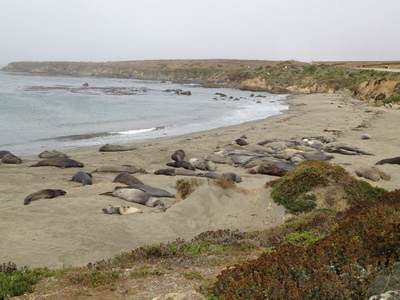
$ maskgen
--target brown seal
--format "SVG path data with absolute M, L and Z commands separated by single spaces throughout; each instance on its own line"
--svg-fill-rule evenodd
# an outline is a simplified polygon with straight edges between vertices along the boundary
M 116 183 L 116 182 L 123 183 L 127 185 L 138 184 L 143 184 L 143 182 L 136 177 L 126 172 L 122 172 L 116 176 L 113 182 Z
M 399 164 L 400 166 L 400 157 L 392 157 L 394 158 L 389 158 L 381 160 L 376 163 L 376 165 L 389 164 Z
M 5 154 L 1 159 L 2 164 L 3 163 L 10 164 L 18 164 L 22 163 L 22 160 L 18 157 L 11 153 L 7 153 L 9 154 Z
M 68 155 L 66 154 L 55 150 L 49 151 L 46 151 L 48 150 L 42 152 L 38 155 L 40 159 L 41 158 L 48 159 L 51 158 L 68 158 Z
M 146 173 L 146 171 L 142 168 L 131 165 L 104 165 L 97 168 L 92 172 L 106 172 L 117 173 L 124 172 L 132 174 L 135 173 L 139 172 L 140 173 Z
M 160 169 L 155 171 L 154 174 L 159 175 L 176 176 L 174 175 L 191 176 L 198 176 L 199 174 L 198 172 L 181 168 L 168 168 L 164 169 Z
M 98 150 L 101 152 L 116 152 L 123 151 L 136 150 L 136 147 L 132 146 L 120 145 L 117 145 L 107 144 L 103 146 Z
M 26 205 L 30 204 L 31 201 L 37 200 L 43 198 L 56 198 L 54 197 L 65 195 L 66 193 L 65 191 L 58 189 L 44 189 L 37 192 L 31 194 L 26 197 L 24 201 L 24 205 Z
M 176 151 L 171 155 L 171 159 L 177 162 L 183 160 L 185 158 L 185 154 L 184 150 L 180 150 L 182 149 Z
M 53 158 L 49 159 L 46 159 L 42 160 L 35 164 L 30 167 L 52 166 L 62 168 L 66 168 L 77 167 L 81 168 L 84 167 L 83 163 L 82 163 L 78 161 L 67 158 Z

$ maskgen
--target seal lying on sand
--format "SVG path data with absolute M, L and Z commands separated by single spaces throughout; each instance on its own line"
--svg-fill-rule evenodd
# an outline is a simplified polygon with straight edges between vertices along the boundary
M 191 163 L 187 161 L 182 160 L 180 161 L 175 161 L 167 163 L 167 166 L 178 168 L 183 168 L 189 170 L 195 170 L 195 168 Z
M 171 159 L 177 162 L 183 160 L 185 157 L 185 153 L 182 149 L 176 151 L 171 155 Z
M 128 185 L 137 184 L 143 184 L 143 182 L 136 177 L 126 172 L 122 172 L 116 176 L 113 182 L 116 183 L 116 182 L 123 183 Z
M 375 155 L 362 150 L 361 150 L 358 148 L 357 147 L 346 144 L 329 144 L 325 146 L 324 149 L 327 152 L 334 153 L 338 153 L 346 155 Z
M 381 160 L 376 163 L 376 165 L 389 164 L 399 164 L 400 166 L 400 157 L 395 157 L 393 158 L 389 158 Z
M 109 214 L 118 214 L 123 215 L 130 214 L 143 213 L 143 211 L 137 208 L 126 206 L 114 207 L 110 205 L 110 207 L 101 209 L 103 212 Z
M 154 174 L 159 175 L 176 176 L 174 175 L 191 176 L 197 176 L 200 174 L 195 171 L 181 168 L 167 168 L 165 169 L 160 169 L 155 171 Z
M 133 184 L 126 186 L 122 187 L 118 186 L 114 189 L 129 188 L 138 189 L 143 190 L 147 192 L 152 196 L 154 197 L 158 197 L 175 198 L 175 195 L 172 194 L 165 190 L 147 185 L 143 184 Z
M 107 144 L 103 146 L 98 150 L 101 152 L 114 152 L 123 151 L 136 150 L 136 147 L 132 146 L 114 145 L 111 144 Z
M 82 163 L 78 161 L 67 158 L 52 158 L 50 159 L 45 159 L 40 161 L 34 165 L 30 166 L 32 167 L 51 166 L 62 168 L 79 167 L 81 168 L 84 167 L 83 163 Z
M 216 169 L 215 165 L 213 165 L 212 161 L 211 163 L 207 162 L 207 161 L 196 158 L 192 158 L 187 161 L 192 164 L 195 168 L 204 171 L 213 171 Z
M 266 162 L 250 169 L 249 172 L 251 174 L 256 174 L 256 173 L 276 176 L 280 176 L 281 177 L 285 175 L 290 171 L 291 171 L 295 168 L 295 164 L 291 163 L 292 162 L 274 161 L 269 161 L 271 162 Z
M 79 171 L 75 173 L 72 178 L 71 181 L 74 181 L 82 183 L 84 186 L 87 185 L 92 185 L 92 176 L 90 173 L 82 172 L 84 171 Z
M 65 191 L 58 189 L 44 189 L 37 192 L 31 194 L 26 197 L 24 201 L 24 205 L 26 205 L 30 204 L 31 201 L 37 200 L 43 198 L 56 198 L 54 197 L 65 195 L 66 193 Z
M 147 192 L 143 190 L 138 189 L 120 188 L 121 189 L 117 189 L 112 192 L 107 192 L 100 195 L 109 195 L 120 198 L 124 200 L 144 205 L 150 207 L 165 207 L 162 201 L 154 197 L 153 197 Z
M 7 154 L 11 154 L 11 152 L 6 150 L 0 150 L 0 159 L 1 159 Z
M 69 156 L 64 153 L 54 150 L 50 151 L 45 151 L 39 154 L 39 158 L 49 159 L 50 158 L 69 158 L 67 157 Z
M 205 173 L 202 173 L 197 176 L 201 177 L 205 177 L 214 179 L 225 178 L 230 179 L 238 183 L 242 182 L 242 178 L 238 175 L 234 173 L 229 172 L 227 173 L 221 173 L 221 174 L 213 172 L 209 172 Z
M 22 163 L 22 160 L 18 157 L 11 153 L 7 153 L 1 158 L 1 162 L 3 163 L 10 164 L 18 164 Z
M 143 169 L 139 167 L 136 167 L 132 165 L 106 165 L 98 167 L 96 170 L 92 171 L 94 172 L 112 172 L 117 173 L 124 172 L 132 174 L 135 173 L 139 172 L 140 173 L 145 173 L 147 172 Z

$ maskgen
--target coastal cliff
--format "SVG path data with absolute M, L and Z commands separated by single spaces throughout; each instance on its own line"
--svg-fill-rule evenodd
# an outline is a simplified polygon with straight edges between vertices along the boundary
M 400 93 L 400 72 L 400 64 L 396 62 L 375 63 L 347 62 L 319 62 L 307 63 L 295 61 L 234 60 L 222 59 L 212 59 L 210 60 L 157 60 L 106 62 L 12 62 L 0 70 L 7 72 L 20 72 L 34 74 L 73 76 L 84 76 L 139 79 L 146 80 L 160 80 L 197 83 L 207 87 L 228 87 L 256 91 L 267 91 L 272 93 L 283 94 L 333 93 L 342 90 L 352 93 L 356 98 L 369 101 L 373 98 L 375 105 L 385 105 L 392 102 L 397 103 Z M 377 86 L 385 91 L 375 90 Z

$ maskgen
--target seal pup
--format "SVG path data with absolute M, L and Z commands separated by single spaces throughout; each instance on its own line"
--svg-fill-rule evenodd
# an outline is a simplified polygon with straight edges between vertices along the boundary
M 103 165 L 105 166 L 101 166 L 95 169 L 93 172 L 111 172 L 117 173 L 124 172 L 132 174 L 137 172 L 146 174 L 147 172 L 142 168 L 131 165 Z
M 132 207 L 128 206 L 112 207 L 114 206 L 109 205 L 110 207 L 101 209 L 103 212 L 109 214 L 118 214 L 123 215 L 130 214 L 143 213 L 143 211 L 137 208 Z
M 81 168 L 84 167 L 83 163 L 82 163 L 78 161 L 67 158 L 53 158 L 49 159 L 46 159 L 42 160 L 35 164 L 30 167 L 52 166 L 62 168 L 66 168 L 77 167 Z
M 181 150 L 177 150 L 171 155 L 171 159 L 177 162 L 183 160 L 185 157 L 185 153 L 184 151 L 180 149 Z
M 100 147 L 99 151 L 102 152 L 114 152 L 123 151 L 136 150 L 136 147 L 132 146 L 107 144 Z
M 82 172 L 84 171 L 79 171 L 75 173 L 72 178 L 71 181 L 74 181 L 79 182 L 83 184 L 83 186 L 88 185 L 92 185 L 92 176 L 90 173 Z
M 18 164 L 22 163 L 22 160 L 18 157 L 11 153 L 7 153 L 9 154 L 5 154 L 1 159 L 2 164 L 3 163 L 10 164 Z
M 183 160 L 179 160 L 181 161 L 175 161 L 167 163 L 166 165 L 172 167 L 179 168 L 183 168 L 189 170 L 195 170 L 195 168 L 190 162 Z
M 158 188 L 143 184 L 133 184 L 122 187 L 118 186 L 114 189 L 129 188 L 138 189 L 143 190 L 147 192 L 152 196 L 154 197 L 158 197 L 175 198 L 175 195 L 174 195 L 163 189 Z
M 117 189 L 112 192 L 107 192 L 100 195 L 109 195 L 120 198 L 124 200 L 144 205 L 150 207 L 165 207 L 162 201 L 154 197 L 153 197 L 147 192 L 143 190 L 137 189 L 132 189 L 120 188 L 122 189 Z
M 24 205 L 27 205 L 31 203 L 31 201 L 37 200 L 43 198 L 55 198 L 55 197 L 64 195 L 67 193 L 63 190 L 59 189 L 44 189 L 37 192 L 31 194 L 26 197 L 24 201 Z
M 38 155 L 40 159 L 41 158 L 48 159 L 51 158 L 68 158 L 68 155 L 66 154 L 55 150 L 49 151 L 46 151 L 48 150 L 42 152 Z
M 392 158 L 383 159 L 379 161 L 374 165 L 390 164 L 399 164 L 400 166 L 400 157 L 394 157 Z
M 116 176 L 113 182 L 115 183 L 120 182 L 118 183 L 123 183 L 127 185 L 139 184 L 143 184 L 143 182 L 136 177 L 126 172 L 122 172 Z

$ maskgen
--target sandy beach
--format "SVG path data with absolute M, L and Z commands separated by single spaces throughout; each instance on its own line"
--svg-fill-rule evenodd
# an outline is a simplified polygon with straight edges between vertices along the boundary
M 399 111 L 378 107 L 371 107 L 364 102 L 343 94 L 312 94 L 290 97 L 286 100 L 290 108 L 281 114 L 258 121 L 180 136 L 135 143 L 136 150 L 120 152 L 99 152 L 99 147 L 79 149 L 66 152 L 70 158 L 84 163 L 84 169 L 72 168 L 30 167 L 41 159 L 37 156 L 22 157 L 23 164 L 0 164 L 0 263 L 11 261 L 19 266 L 58 268 L 65 266 L 82 266 L 98 260 L 110 258 L 122 252 L 131 250 L 141 246 L 173 241 L 178 238 L 191 239 L 202 232 L 211 230 L 224 229 L 247 231 L 263 230 L 281 224 L 287 216 L 283 207 L 274 204 L 263 184 L 278 177 L 259 174 L 249 174 L 245 168 L 218 163 L 216 172 L 233 172 L 241 176 L 243 181 L 236 186 L 248 190 L 244 193 L 231 190 L 225 190 L 215 185 L 211 179 L 199 178 L 204 182 L 189 198 L 177 203 L 171 198 L 161 198 L 169 209 L 162 213 L 154 213 L 155 209 L 125 201 L 119 198 L 99 195 L 123 184 L 113 183 L 116 173 L 93 173 L 93 185 L 86 186 L 70 180 L 76 171 L 92 172 L 101 165 L 112 164 L 128 164 L 144 168 L 148 174 L 133 174 L 146 184 L 176 193 L 176 181 L 183 176 L 154 175 L 154 171 L 164 168 L 174 150 L 183 149 L 188 157 L 201 158 L 245 135 L 250 146 L 271 138 L 299 138 L 317 136 L 335 137 L 338 143 L 350 144 L 375 155 L 351 155 L 335 154 L 331 162 L 341 165 L 356 177 L 355 170 L 362 166 L 372 166 L 381 159 L 399 156 L 400 137 L 398 133 Z M 391 191 L 400 187 L 400 165 L 384 164 L 381 169 L 391 175 L 391 179 L 374 182 L 364 178 L 362 179 Z M 64 189 L 68 194 L 52 199 L 41 199 L 24 206 L 25 196 L 42 189 Z M 110 204 L 114 206 L 128 205 L 142 209 L 143 214 L 123 215 L 109 215 L 101 211 Z M 369 134 L 372 139 L 361 139 L 362 134 Z

